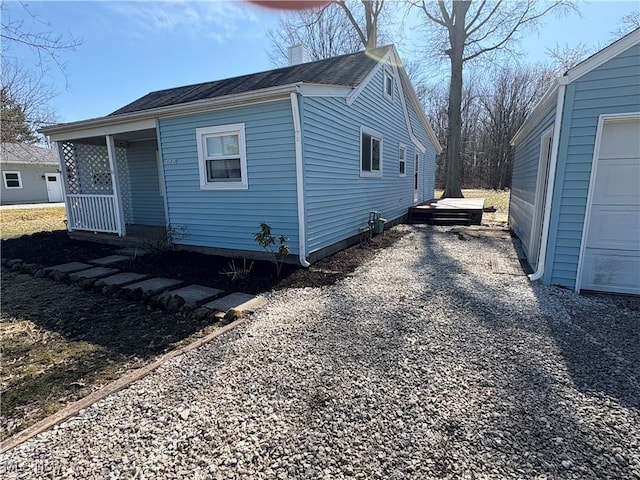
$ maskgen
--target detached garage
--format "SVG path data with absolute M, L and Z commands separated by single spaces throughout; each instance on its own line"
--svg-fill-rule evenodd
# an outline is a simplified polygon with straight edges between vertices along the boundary
M 559 285 L 575 289 L 640 295 L 640 28 L 602 50 L 565 73 L 545 95 L 513 139 L 514 159 L 509 223 L 514 233 L 520 238 L 528 260 L 536 272 L 530 277 L 547 285 Z

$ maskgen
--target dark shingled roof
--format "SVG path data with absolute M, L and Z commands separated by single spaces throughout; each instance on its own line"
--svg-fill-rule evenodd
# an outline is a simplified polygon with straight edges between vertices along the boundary
M 172 105 L 242 93 L 302 82 L 309 83 L 355 87 L 359 85 L 391 47 L 383 46 L 368 52 L 360 52 L 326 59 L 233 78 L 152 92 L 113 112 L 110 116 L 140 111 Z

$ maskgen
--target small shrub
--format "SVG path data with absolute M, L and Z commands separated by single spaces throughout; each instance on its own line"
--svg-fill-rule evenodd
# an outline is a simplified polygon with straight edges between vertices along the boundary
M 290 249 L 287 243 L 288 238 L 281 234 L 278 238 L 279 245 L 276 251 L 276 239 L 271 232 L 271 226 L 263 221 L 260 225 L 260 231 L 254 234 L 255 241 L 269 254 L 271 262 L 275 265 L 277 276 L 280 276 L 284 260 L 289 253 Z

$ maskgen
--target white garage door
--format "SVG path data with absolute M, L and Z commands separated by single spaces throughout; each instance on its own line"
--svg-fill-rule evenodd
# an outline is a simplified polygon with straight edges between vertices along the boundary
M 587 216 L 588 221 L 584 246 L 580 289 L 633 294 L 640 294 L 640 117 L 622 117 L 603 121 L 601 128 L 600 148 L 595 163 L 595 178 L 592 178 L 591 199 Z

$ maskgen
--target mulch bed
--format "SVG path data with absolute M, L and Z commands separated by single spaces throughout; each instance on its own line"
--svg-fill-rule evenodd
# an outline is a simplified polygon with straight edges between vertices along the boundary
M 363 248 L 356 246 L 343 250 L 314 264 L 308 270 L 295 265 L 284 265 L 280 277 L 276 276 L 274 264 L 264 261 L 255 261 L 247 278 L 233 281 L 230 276 L 222 273 L 230 270 L 231 258 L 184 251 L 167 251 L 152 255 L 139 256 L 127 262 L 116 266 L 122 270 L 177 279 L 187 283 L 198 284 L 224 290 L 255 294 L 273 289 L 321 286 L 334 283 L 355 270 L 359 265 L 373 257 L 377 249 L 388 247 L 404 236 L 407 230 L 402 227 L 395 227 L 376 237 L 372 241 L 371 246 Z M 0 246 L 2 258 L 13 259 L 20 258 L 26 263 L 33 263 L 46 267 L 74 261 L 83 262 L 112 254 L 117 247 L 91 242 L 70 239 L 65 231 L 39 233 L 2 241 Z M 236 259 L 236 266 L 242 265 L 242 259 Z
M 2 267 L 2 301 L 1 322 L 3 369 L 0 378 L 1 409 L 0 440 L 14 434 L 121 376 L 131 369 L 138 368 L 152 361 L 158 355 L 203 336 L 218 328 L 213 319 L 169 313 L 135 301 L 111 297 L 81 289 L 78 285 L 58 282 L 12 271 Z M 400 225 L 373 239 L 370 248 L 350 247 L 307 268 L 285 264 L 280 277 L 275 276 L 274 264 L 256 261 L 247 278 L 235 281 L 220 272 L 229 271 L 229 258 L 182 251 L 167 251 L 153 255 L 146 255 L 117 265 L 121 270 L 179 279 L 186 283 L 254 294 L 273 289 L 320 286 L 334 283 L 354 271 L 357 267 L 375 256 L 376 250 L 390 246 L 409 231 Z M 75 261 L 83 262 L 112 254 L 116 247 L 85 241 L 71 240 L 65 231 L 39 233 L 2 241 L 0 246 L 2 259 L 18 259 L 44 267 Z

